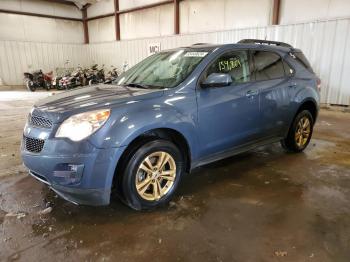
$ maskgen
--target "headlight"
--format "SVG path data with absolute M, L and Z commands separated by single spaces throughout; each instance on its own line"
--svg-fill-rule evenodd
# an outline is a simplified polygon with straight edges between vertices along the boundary
M 70 139 L 74 141 L 80 141 L 89 136 L 99 129 L 106 122 L 110 115 L 110 109 L 106 109 L 104 110 L 100 110 L 92 111 L 71 116 L 62 123 L 56 133 L 55 137 L 65 137 Z

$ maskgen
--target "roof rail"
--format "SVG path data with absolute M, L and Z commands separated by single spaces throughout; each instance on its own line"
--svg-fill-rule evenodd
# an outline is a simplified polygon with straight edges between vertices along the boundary
M 208 43 L 196 43 L 191 46 L 205 45 L 208 45 Z
M 238 43 L 245 44 L 260 44 L 280 46 L 282 47 L 293 48 L 293 46 L 289 44 L 282 42 L 266 40 L 252 39 L 243 39 L 238 42 Z

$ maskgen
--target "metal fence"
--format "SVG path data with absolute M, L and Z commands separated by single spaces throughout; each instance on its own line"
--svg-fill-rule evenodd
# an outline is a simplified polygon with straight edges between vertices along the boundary
M 316 72 L 322 80 L 321 99 L 323 103 L 350 105 L 350 18 L 340 19 L 296 24 L 261 27 L 201 33 L 140 39 L 82 45 L 31 43 L 24 43 L 0 41 L 0 76 L 6 84 L 21 84 L 21 75 L 24 70 L 28 70 L 25 65 L 29 62 L 33 65 L 33 69 L 41 68 L 49 70 L 63 65 L 64 61 L 68 59 L 72 61 L 71 66 L 81 65 L 86 66 L 95 63 L 107 65 L 114 65 L 121 69 L 125 61 L 131 66 L 148 56 L 148 46 L 153 43 L 160 43 L 162 50 L 182 46 L 186 46 L 196 43 L 233 43 L 245 38 L 256 38 L 283 41 L 303 50 Z

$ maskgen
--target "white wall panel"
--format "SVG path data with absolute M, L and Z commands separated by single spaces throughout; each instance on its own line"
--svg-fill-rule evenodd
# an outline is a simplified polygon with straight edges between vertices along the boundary
M 173 17 L 174 9 L 172 4 L 168 5 L 165 5 L 153 8 L 135 12 L 120 15 L 120 21 L 121 39 L 132 39 L 136 38 L 149 37 L 169 35 L 173 34 L 174 30 L 174 21 Z
M 121 42 L 98 43 L 87 46 L 90 61 L 108 66 L 113 65 L 121 68 L 125 60 L 131 66 L 135 64 L 147 56 L 147 52 L 148 44 L 157 42 L 161 43 L 161 49 L 166 49 L 189 45 L 200 42 L 215 43 L 234 43 L 244 38 L 256 38 L 283 41 L 290 43 L 294 46 L 302 49 L 310 61 L 314 69 L 322 80 L 322 86 L 321 99 L 323 103 L 350 105 L 350 18 L 348 19 L 342 19 L 289 25 L 256 27 L 250 28 L 205 33 L 201 33 L 172 36 L 120 41 Z
M 165 0 L 119 0 L 119 9 L 122 10 L 123 10 L 140 6 L 152 4 L 164 1 Z
M 180 3 L 180 29 L 181 33 L 189 33 L 213 31 L 227 29 L 240 28 L 256 26 L 265 26 L 269 24 L 271 18 L 272 0 L 187 0 Z
M 301 0 L 281 0 L 281 6 L 280 23 L 283 24 L 297 23 L 309 21 L 321 20 L 325 20 L 337 18 L 348 17 L 350 16 L 350 0 L 307 0 L 309 1 Z
M 264 26 L 268 25 L 271 18 L 272 0 L 188 0 L 180 2 L 180 33 L 190 33 L 214 31 L 257 26 Z M 174 21 L 173 17 L 174 11 L 173 3 L 153 8 L 120 15 L 120 27 L 122 39 L 131 39 L 160 36 L 172 35 L 174 31 Z M 93 22 L 89 22 L 89 30 L 93 32 L 93 42 L 101 42 L 115 40 L 107 33 L 114 31 L 114 22 L 104 23 L 104 27 L 99 25 L 100 19 Z M 88 12 L 89 17 L 114 12 L 113 0 L 105 0 L 89 7 Z M 159 2 L 159 0 L 124 0 L 120 2 L 120 10 L 131 8 L 137 6 Z
M 89 33 L 89 37 L 90 43 L 102 42 L 106 42 L 115 40 L 115 21 L 114 17 L 108 17 L 104 18 L 95 20 L 92 20 L 88 22 Z
M 25 35 L 24 24 L 24 16 L 22 16 L 11 14 L 6 14 L 0 13 L 0 40 L 18 40 L 18 41 L 26 39 Z M 17 33 L 14 33 L 14 29 L 15 31 Z
M 102 0 L 92 5 L 87 9 L 87 13 L 88 17 L 92 17 L 96 16 L 103 15 L 114 12 L 114 0 Z
M 75 18 L 82 18 L 82 14 L 80 10 L 76 7 L 72 5 L 68 5 L 55 3 L 49 3 L 48 1 L 32 0 L 0 0 L 0 9 L 12 10 L 16 11 L 29 12 L 48 15 L 61 16 Z
M 36 17 L 20 15 L 0 13 L 0 40 L 32 41 L 38 42 L 71 43 L 83 43 L 84 41 L 83 26 L 81 22 L 47 18 Z

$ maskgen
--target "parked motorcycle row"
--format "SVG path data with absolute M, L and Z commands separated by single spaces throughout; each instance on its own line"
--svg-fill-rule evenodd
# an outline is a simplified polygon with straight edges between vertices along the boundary
M 59 90 L 66 90 L 81 86 L 91 85 L 99 83 L 110 83 L 115 80 L 118 76 L 118 69 L 112 65 L 109 71 L 105 73 L 104 65 L 100 67 L 96 64 L 95 64 L 89 68 L 83 68 L 79 66 L 73 70 L 70 70 L 66 68 L 60 74 L 57 69 L 56 76 L 54 76 L 53 71 L 45 73 L 41 70 L 35 71 L 31 73 L 27 72 L 24 73 L 24 82 L 28 90 L 34 92 L 36 89 L 41 88 L 48 90 L 55 88 Z

